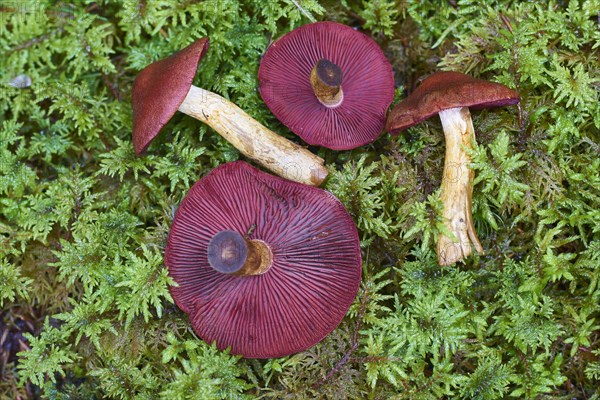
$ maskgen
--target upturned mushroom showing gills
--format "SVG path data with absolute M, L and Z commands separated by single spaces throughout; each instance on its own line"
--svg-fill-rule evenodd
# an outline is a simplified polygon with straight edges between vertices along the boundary
M 481 253 L 483 249 L 478 239 L 473 225 L 471 209 L 474 173 L 469 167 L 470 159 L 465 149 L 471 149 L 476 139 L 469 109 L 479 109 L 497 107 L 517 104 L 520 100 L 517 92 L 501 84 L 480 80 L 461 73 L 453 72 L 438 72 L 428 77 L 403 101 L 392 110 L 387 121 L 386 130 L 394 135 L 436 114 L 440 117 L 446 141 L 446 149 L 441 194 L 445 227 L 456 237 L 452 238 L 444 234 L 438 236 L 437 249 L 438 261 L 440 265 L 450 265 L 471 254 L 471 244 Z
M 163 127 L 178 110 L 207 124 L 220 134 L 243 154 L 279 175 L 302 183 L 319 186 L 329 173 L 324 165 L 324 160 L 302 147 L 276 134 L 259 123 L 230 101 L 216 94 L 192 85 L 199 61 L 207 51 L 209 44 L 208 38 L 203 38 L 194 42 L 184 49 L 162 60 L 152 63 L 139 73 L 134 83 L 132 91 L 133 119 L 133 142 L 135 151 L 138 155 L 144 152 Z
M 191 188 L 176 212 L 165 253 L 165 264 L 178 286 L 171 287 L 172 296 L 179 308 L 189 315 L 193 328 L 199 337 L 210 343 L 214 341 L 219 349 L 231 348 L 231 352 L 249 358 L 281 357 L 307 349 L 320 341 L 340 323 L 357 293 L 361 275 L 361 257 L 357 228 L 341 202 L 328 192 L 321 189 L 289 181 L 263 172 L 242 161 L 221 165 L 201 179 Z
M 364 34 L 344 25 L 333 22 L 317 22 L 300 27 L 283 36 L 268 48 L 259 67 L 260 94 L 268 107 L 283 124 L 309 144 L 321 146 L 336 150 L 352 149 L 373 142 L 381 133 L 384 127 L 387 111 L 394 97 L 394 80 L 392 67 L 375 41 Z

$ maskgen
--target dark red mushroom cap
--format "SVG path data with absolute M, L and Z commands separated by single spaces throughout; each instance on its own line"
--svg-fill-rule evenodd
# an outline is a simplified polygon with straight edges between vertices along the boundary
M 352 149 L 374 141 L 380 134 L 385 124 L 386 113 L 394 97 L 394 81 L 392 67 L 375 41 L 364 34 L 344 25 L 333 22 L 318 22 L 300 27 L 285 35 L 271 45 L 265 53 L 259 69 L 260 93 L 267 106 L 280 121 L 309 144 L 337 150 Z M 310 80 L 312 68 L 322 59 L 328 60 L 340 67 L 343 74 L 342 86 L 344 95 L 342 103 L 334 108 L 325 107 L 315 96 Z
M 221 165 L 196 183 L 189 191 L 176 213 L 166 247 L 165 264 L 178 286 L 170 289 L 176 304 L 189 315 L 195 332 L 208 343 L 215 341 L 220 350 L 231 346 L 232 352 L 249 358 L 280 357 L 304 350 L 319 342 L 341 322 L 357 292 L 361 275 L 361 257 L 358 235 L 354 222 L 339 200 L 328 192 L 321 189 L 289 181 L 263 172 L 241 161 Z M 223 231 L 232 231 L 266 243 L 272 252 L 272 266 L 261 275 L 238 276 L 216 271 L 208 262 L 209 241 Z
M 392 134 L 397 134 L 401 131 L 419 123 L 428 118 L 446 109 L 460 107 L 468 107 L 475 110 L 480 109 L 498 107 L 517 104 L 520 100 L 519 93 L 501 84 L 478 79 L 458 72 L 437 72 L 427 78 L 404 100 L 393 108 L 387 119 L 386 130 Z
M 148 66 L 139 73 L 134 82 L 132 90 L 133 122 L 133 143 L 136 154 L 142 154 L 149 145 L 178 109 L 185 98 L 192 84 L 199 62 L 209 47 L 209 38 L 201 38 L 179 51 L 166 58 L 153 63 Z

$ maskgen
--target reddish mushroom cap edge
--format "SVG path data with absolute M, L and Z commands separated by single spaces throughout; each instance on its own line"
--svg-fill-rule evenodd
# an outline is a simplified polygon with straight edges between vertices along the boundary
M 209 46 L 209 38 L 200 38 L 185 48 L 173 54 L 166 58 L 150 64 L 139 73 L 134 82 L 132 90 L 133 132 L 132 138 L 135 152 L 139 155 L 145 151 L 151 142 L 179 108 L 186 96 L 192 84 L 200 60 L 206 52 Z
M 388 117 L 385 130 L 394 135 L 431 117 L 446 109 L 460 107 L 467 107 L 474 109 L 492 108 L 517 104 L 520 100 L 518 92 L 501 84 L 478 79 L 462 73 L 447 71 L 449 72 L 438 72 L 428 77 L 405 99 L 394 107 Z

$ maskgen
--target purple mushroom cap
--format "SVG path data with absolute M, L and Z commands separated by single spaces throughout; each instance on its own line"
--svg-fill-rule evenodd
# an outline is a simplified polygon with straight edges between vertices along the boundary
M 373 142 L 381 133 L 384 127 L 388 108 L 394 98 L 394 81 L 392 67 L 375 41 L 366 35 L 342 24 L 331 22 L 317 22 L 297 28 L 270 45 L 263 58 L 259 69 L 260 93 L 266 104 L 278 119 L 308 144 L 321 146 L 336 150 L 352 149 Z M 343 74 L 342 90 L 344 94 L 343 101 L 338 107 L 330 108 L 320 103 L 314 93 L 310 80 L 311 70 L 320 59 L 327 59 L 340 67 Z
M 165 264 L 177 285 L 170 290 L 178 307 L 188 314 L 195 332 L 208 343 L 215 341 L 220 350 L 231 346 L 232 353 L 251 358 L 280 357 L 304 350 L 319 342 L 341 322 L 358 290 L 361 274 L 361 255 L 357 230 L 352 219 L 340 201 L 328 192 L 321 189 L 289 181 L 263 172 L 241 161 L 221 165 L 196 183 L 187 194 L 176 213 L 166 247 Z M 261 275 L 241 276 L 218 272 L 208 262 L 208 245 L 211 238 L 223 231 L 237 232 L 252 240 L 261 240 L 271 248 L 272 266 Z

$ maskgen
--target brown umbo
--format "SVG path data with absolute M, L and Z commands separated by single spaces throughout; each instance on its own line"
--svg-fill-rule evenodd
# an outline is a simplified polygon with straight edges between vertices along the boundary
M 446 141 L 446 149 L 441 194 L 445 226 L 456 238 L 451 238 L 441 233 L 436 244 L 439 265 L 449 265 L 461 260 L 471 254 L 471 244 L 479 252 L 484 252 L 473 226 L 471 209 L 474 171 L 469 168 L 470 159 L 465 150 L 470 149 L 475 141 L 475 135 L 469 109 L 479 109 L 497 107 L 517 104 L 520 99 L 517 92 L 501 84 L 477 79 L 461 73 L 453 72 L 438 72 L 428 77 L 403 101 L 393 109 L 387 119 L 386 130 L 394 135 L 436 114 L 440 117 Z

